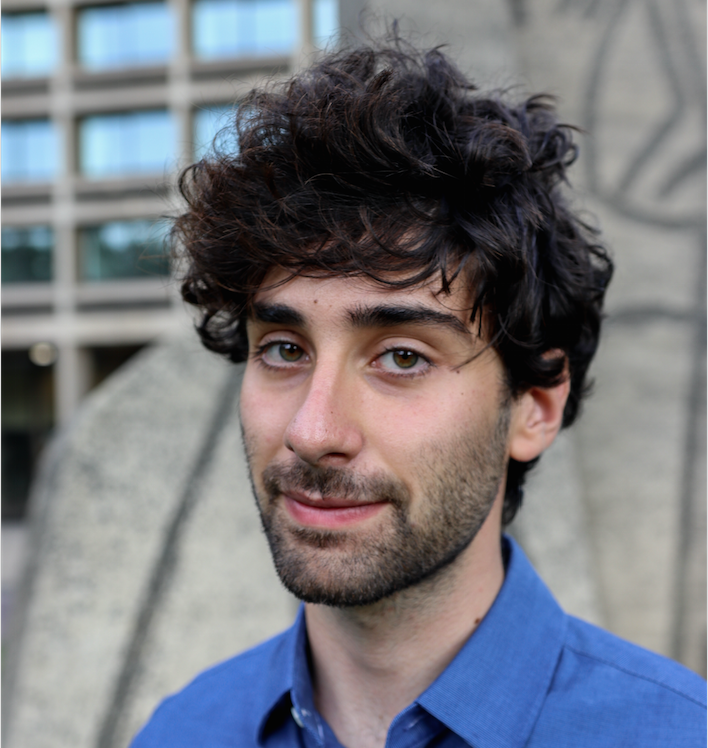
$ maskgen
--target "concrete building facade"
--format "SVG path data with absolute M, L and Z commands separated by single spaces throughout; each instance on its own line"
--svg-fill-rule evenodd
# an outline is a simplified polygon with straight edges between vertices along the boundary
M 173 329 L 183 316 L 163 246 L 178 170 L 202 156 L 240 97 L 266 75 L 289 73 L 318 45 L 326 43 L 340 22 L 336 0 L 269 0 L 259 3 L 223 0 L 150 0 L 136 3 L 11 0 L 3 5 L 3 313 L 2 336 L 4 372 L 3 469 L 5 517 L 21 516 L 35 459 L 50 429 L 68 423 L 85 394 L 142 346 Z

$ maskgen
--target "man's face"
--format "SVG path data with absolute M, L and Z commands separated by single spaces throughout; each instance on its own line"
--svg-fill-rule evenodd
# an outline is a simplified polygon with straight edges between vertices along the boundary
M 498 495 L 508 459 L 507 440 L 510 412 L 499 355 L 484 346 L 470 323 L 465 292 L 436 296 L 432 286 L 404 290 L 386 289 L 362 279 L 297 277 L 278 287 L 256 293 L 248 330 L 250 352 L 241 392 L 241 416 L 253 486 L 278 573 L 286 587 L 304 601 L 340 606 L 371 604 L 418 583 L 452 563 L 474 538 Z M 275 273 L 266 279 L 266 286 L 283 277 Z

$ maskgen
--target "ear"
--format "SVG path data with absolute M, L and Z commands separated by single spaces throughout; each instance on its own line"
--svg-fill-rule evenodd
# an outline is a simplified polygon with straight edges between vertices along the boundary
M 509 451 L 510 457 L 520 462 L 527 462 L 537 457 L 550 446 L 560 429 L 565 405 L 570 389 L 569 376 L 559 384 L 550 388 L 533 387 L 523 393 L 515 400 L 509 434 Z

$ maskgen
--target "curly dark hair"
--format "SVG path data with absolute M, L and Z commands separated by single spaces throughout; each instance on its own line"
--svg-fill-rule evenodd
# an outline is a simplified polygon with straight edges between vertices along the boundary
M 219 153 L 190 166 L 180 177 L 180 188 L 189 208 L 174 223 L 173 244 L 188 259 L 182 286 L 183 298 L 203 312 L 197 329 L 205 346 L 239 362 L 247 357 L 245 322 L 251 299 L 269 271 L 277 266 L 298 274 L 331 274 L 366 277 L 390 287 L 410 287 L 440 277 L 440 293 L 447 293 L 458 276 L 470 285 L 470 321 L 478 320 L 505 365 L 511 397 L 533 386 L 550 387 L 569 375 L 571 387 L 562 426 L 573 423 L 586 388 L 586 373 L 598 343 L 603 299 L 613 264 L 592 229 L 571 212 L 559 188 L 578 151 L 571 138 L 572 127 L 558 123 L 551 96 L 539 95 L 511 104 L 506 94 L 481 95 L 438 48 L 420 53 L 398 41 L 388 47 L 373 46 L 331 53 L 291 80 L 252 91 L 237 109 L 234 123 L 239 145 L 238 153 Z M 533 464 L 509 461 L 503 521 L 510 522 L 521 503 L 524 475 Z

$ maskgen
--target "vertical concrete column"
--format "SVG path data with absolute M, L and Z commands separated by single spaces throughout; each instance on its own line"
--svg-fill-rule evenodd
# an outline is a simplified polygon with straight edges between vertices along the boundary
M 193 130 L 192 125 L 193 95 L 191 83 L 192 52 L 191 5 L 190 0 L 174 0 L 170 3 L 174 16 L 174 48 L 168 71 L 168 105 L 176 127 L 178 161 L 175 165 L 177 170 L 181 170 L 193 161 Z M 178 284 L 173 283 L 169 286 L 171 294 L 172 311 L 175 316 L 182 315 L 181 299 Z M 180 207 L 180 198 L 176 192 L 176 176 L 172 179 L 171 202 Z
M 52 225 L 55 237 L 53 290 L 55 311 L 57 318 L 57 339 L 53 341 L 58 347 L 59 355 L 55 371 L 55 420 L 60 424 L 68 422 L 88 388 L 90 377 L 87 366 L 88 356 L 77 348 L 76 329 L 76 281 L 78 261 L 76 247 L 76 221 L 73 197 L 77 159 L 72 77 L 75 61 L 75 28 L 74 9 L 65 2 L 57 2 L 52 9 L 58 27 L 60 43 L 60 57 L 55 74 L 52 78 L 50 92 L 50 115 L 58 131 L 60 154 L 60 170 L 56 177 L 52 197 Z
M 179 159 L 178 168 L 182 168 L 192 161 L 191 95 L 190 84 L 191 50 L 191 23 L 190 4 L 189 0 L 172 0 L 170 5 L 174 14 L 175 33 L 174 37 L 175 43 L 172 57 L 170 61 L 168 75 L 168 101 L 171 113 L 176 122 Z
M 56 415 L 57 421 L 60 425 L 66 424 L 72 417 L 81 401 L 90 388 L 92 373 L 91 359 L 88 351 L 78 346 L 75 339 L 59 344 L 59 353 L 55 367 L 56 407 L 57 411 Z
M 340 35 L 344 37 L 344 42 L 349 38 L 361 41 L 362 35 L 363 12 L 365 7 L 365 0 L 339 0 L 338 5 L 338 13 L 340 30 Z
M 297 0 L 296 4 L 297 20 L 297 32 L 296 41 L 292 63 L 293 69 L 297 70 L 305 66 L 312 55 L 314 51 L 313 34 L 313 12 L 312 8 L 313 0 Z

